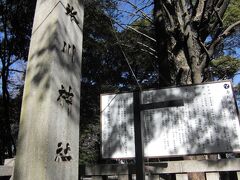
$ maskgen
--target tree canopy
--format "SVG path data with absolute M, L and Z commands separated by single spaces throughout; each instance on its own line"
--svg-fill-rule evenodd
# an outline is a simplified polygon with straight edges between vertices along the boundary
M 0 58 L 1 62 L 0 67 L 1 89 L 0 93 L 1 109 L 0 134 L 0 163 L 3 163 L 4 158 L 8 157 L 12 157 L 15 151 L 15 141 L 12 135 L 12 127 L 16 120 L 19 120 L 13 115 L 17 113 L 12 113 L 15 107 L 13 105 L 12 100 L 15 95 L 12 90 L 16 90 L 20 88 L 16 83 L 16 78 L 18 74 L 24 72 L 16 64 L 20 61 L 26 61 L 27 59 L 28 49 L 32 24 L 32 20 L 34 12 L 35 2 L 24 0 L 17 1 L 11 0 L 2 0 L 0 3 Z

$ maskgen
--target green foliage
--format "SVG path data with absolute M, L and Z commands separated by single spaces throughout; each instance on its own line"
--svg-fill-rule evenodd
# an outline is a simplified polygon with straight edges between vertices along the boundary
M 148 38 L 142 36 L 132 30 L 126 29 L 120 32 L 113 26 L 115 17 L 111 12 L 107 14 L 106 13 L 110 6 L 104 6 L 103 1 L 89 1 L 85 6 L 84 34 L 83 51 L 83 67 L 81 95 L 81 115 L 80 126 L 81 130 L 80 141 L 80 164 L 93 163 L 101 161 L 100 154 L 100 106 L 100 93 L 112 93 L 129 90 L 134 90 L 138 88 L 135 80 L 126 61 L 128 60 L 140 84 L 145 88 L 154 86 L 154 83 L 157 83 L 157 74 L 152 63 L 156 62 L 154 51 L 151 56 L 149 48 L 150 47 L 154 46 Z M 150 36 L 154 36 L 152 28 L 147 20 L 139 20 L 130 25 L 135 29 Z M 114 6 L 112 3 L 110 9 Z
M 240 82 L 237 86 L 237 90 L 240 94 Z
M 121 91 L 132 90 L 137 88 L 136 81 L 134 79 L 126 61 L 126 57 L 131 65 L 139 81 L 142 85 L 147 87 L 154 82 L 151 78 L 154 79 L 153 68 L 151 59 L 152 57 L 147 53 L 138 50 L 145 48 L 141 45 L 141 46 L 136 42 L 142 42 L 147 45 L 151 46 L 151 43 L 134 32 L 129 30 L 118 32 L 114 24 L 115 16 L 111 9 L 115 8 L 116 4 L 103 1 L 87 1 L 85 4 L 84 31 L 82 73 L 81 101 L 80 140 L 80 163 L 93 163 L 101 160 L 100 155 L 100 94 L 105 93 L 113 93 Z M 147 22 L 140 20 L 131 25 L 135 28 L 149 35 L 151 33 L 150 29 L 146 28 Z M 122 53 L 124 52 L 126 56 Z
M 158 82 L 158 62 L 156 53 L 155 48 L 155 44 L 148 38 L 146 36 L 150 37 L 154 37 L 154 32 L 153 27 L 148 20 L 144 19 L 140 19 L 129 25 L 134 29 L 127 29 L 119 33 L 120 40 L 120 44 L 123 50 L 126 54 L 128 60 L 136 76 L 139 83 L 143 89 L 148 88 L 153 88 L 157 86 Z M 136 81 L 133 77 L 131 71 L 130 73 L 129 68 L 127 65 L 126 70 L 128 73 L 128 80 L 131 85 L 131 89 L 138 89 Z M 123 65 L 127 64 L 123 58 Z M 137 33 L 137 31 L 141 33 Z
M 2 34 L 2 37 L 0 42 L 1 46 L 0 45 L 1 49 L 5 48 L 3 43 L 6 39 L 8 41 L 7 44 L 8 53 L 12 53 L 9 55 L 14 55 L 14 60 L 19 59 L 27 60 L 28 50 L 32 25 L 32 24 L 36 1 L 27 0 L 23 0 L 17 1 L 18 0 L 6 1 L 5 0 L 0 2 L 0 30 Z M 6 29 L 7 36 L 3 33 Z M 2 56 L 4 55 L 3 53 Z
M 88 1 L 85 5 L 85 17 L 84 31 L 83 54 L 83 70 L 82 74 L 83 78 L 83 83 L 89 83 L 94 86 L 100 88 L 101 85 L 105 84 L 116 87 L 116 82 L 121 82 L 121 74 L 119 56 L 118 58 L 119 52 L 116 46 L 116 41 L 113 34 L 114 30 L 111 23 L 111 17 L 107 13 L 107 9 L 111 9 L 114 4 L 109 1 L 105 2 L 106 1 Z
M 223 19 L 224 26 L 227 27 L 234 23 L 235 23 L 235 22 L 240 20 L 240 1 L 238 0 L 231 0 L 226 12 Z
M 226 53 L 227 51 L 227 54 L 232 56 L 235 57 L 240 57 L 237 51 L 236 47 L 239 47 L 240 45 L 240 28 L 238 27 L 236 28 L 235 28 L 233 32 L 230 36 L 226 38 L 222 45 L 222 48 L 220 45 L 220 49 L 225 50 Z M 223 21 L 224 29 L 226 29 L 226 28 L 240 20 L 240 8 L 239 10 L 240 5 L 240 1 L 238 0 L 231 0 L 226 12 L 224 16 Z
M 219 79 L 232 79 L 237 72 L 240 68 L 240 60 L 235 58 L 233 58 L 229 56 L 222 56 L 218 58 L 217 59 L 212 61 L 211 64 L 213 75 Z
M 87 125 L 87 128 L 81 128 L 80 141 L 80 156 L 79 154 L 80 160 L 80 164 L 93 164 L 98 162 L 100 157 L 99 158 L 100 152 L 100 133 L 99 124 L 91 124 Z
M 117 90 L 120 83 L 124 83 L 124 80 L 121 76 L 122 69 L 121 66 L 120 56 L 114 35 L 115 30 L 112 26 L 111 21 L 112 15 L 111 9 L 116 5 L 111 1 L 105 1 L 93 0 L 91 1 L 86 1 L 85 4 L 84 30 L 83 45 L 82 75 L 81 92 L 81 100 L 80 139 L 80 163 L 86 164 L 95 162 L 100 159 L 100 120 L 99 116 L 100 110 L 99 106 L 100 94 L 104 92 L 113 92 Z

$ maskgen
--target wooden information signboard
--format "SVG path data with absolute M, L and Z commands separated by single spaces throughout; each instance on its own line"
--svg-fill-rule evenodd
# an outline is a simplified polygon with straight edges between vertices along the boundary
M 141 102 L 141 117 L 144 123 L 144 147 L 145 157 L 161 157 L 178 156 L 194 154 L 202 154 L 226 152 L 240 152 L 240 141 L 239 118 L 233 94 L 231 82 L 227 81 L 221 81 L 219 82 L 195 85 L 155 90 L 143 91 L 140 96 Z M 134 134 L 133 99 L 133 93 L 123 93 L 125 94 L 103 95 L 101 97 L 102 152 L 103 158 L 128 158 L 135 157 Z

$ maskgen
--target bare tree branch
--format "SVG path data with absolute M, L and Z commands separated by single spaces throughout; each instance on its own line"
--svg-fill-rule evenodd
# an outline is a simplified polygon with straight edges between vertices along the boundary
M 143 17 L 133 12 L 131 12 L 124 10 L 119 9 L 118 11 L 121 12 L 128 14 L 131 16 L 134 16 Z
M 223 17 L 225 12 L 230 2 L 230 0 L 224 0 L 222 4 L 219 8 L 219 15 L 222 19 Z
M 144 33 L 143 33 L 136 29 L 130 26 L 126 26 L 127 28 L 132 30 L 139 34 L 140 34 L 154 42 L 156 42 L 156 39 L 153 38 L 149 36 Z
M 142 10 L 143 8 L 140 9 L 134 4 L 128 0 L 122 0 L 122 1 L 127 3 L 131 5 L 136 11 L 136 12 L 140 12 L 144 18 L 145 18 L 150 22 L 153 24 L 155 22 L 153 22 L 151 17 L 150 17 Z
M 171 27 L 172 31 L 174 27 L 174 22 L 173 18 L 170 14 L 168 10 L 164 4 L 163 3 L 163 8 L 165 11 L 170 23 Z
M 216 36 L 217 37 L 222 33 L 221 31 L 223 27 L 223 21 L 219 14 L 217 9 L 215 8 L 214 7 L 214 11 L 216 15 L 218 20 L 217 20 L 211 25 L 210 26 L 211 31 L 212 31 L 216 30 L 214 31 L 216 32 L 214 36 L 215 36 L 214 38 L 214 40 Z M 219 28 L 217 30 L 214 29 Z
M 192 18 L 195 17 L 196 17 L 198 7 L 199 3 L 199 0 L 196 0 L 196 1 L 193 7 L 192 14 Z
M 137 42 L 137 44 L 141 45 L 147 48 L 151 51 L 155 53 L 156 51 L 156 50 L 145 44 L 141 42 Z
M 139 49 L 143 52 L 145 52 L 151 55 L 155 58 L 158 59 L 158 56 L 157 56 L 153 53 L 145 49 Z
M 219 26 L 223 26 L 223 21 L 221 17 L 215 7 L 214 10 L 214 11 L 217 16 L 218 20 L 218 23 L 221 25 Z
M 203 8 L 201 13 L 203 13 L 199 16 L 201 16 L 200 23 L 199 22 L 199 27 L 202 27 L 203 22 L 205 17 L 205 15 L 207 8 L 207 0 L 205 0 L 203 3 Z
M 224 36 L 225 37 L 231 34 L 233 29 L 238 26 L 240 25 L 240 20 L 231 25 L 223 32 L 221 36 Z
M 147 25 L 135 24 L 131 24 L 132 27 L 147 28 L 149 28 L 149 26 Z M 126 26 L 130 24 L 125 23 L 127 24 L 121 23 L 122 26 Z M 119 24 L 120 24 L 120 23 L 119 22 Z
M 207 56 L 207 58 L 204 58 L 200 65 L 200 68 L 203 69 L 205 67 L 207 66 L 205 65 L 211 61 L 211 57 L 205 45 L 201 40 L 202 39 L 198 38 L 199 43 L 202 48 Z
M 217 8 L 220 8 L 222 5 L 224 0 L 218 0 L 217 4 L 216 5 Z
M 194 8 L 193 12 L 192 16 L 193 15 L 194 22 L 195 21 L 199 21 L 201 19 L 202 13 L 205 11 L 203 11 L 205 4 L 205 0 L 197 0 L 197 1 Z
M 127 44 L 120 43 L 122 44 L 119 45 L 129 48 L 134 48 L 134 47 Z
M 151 1 L 149 1 L 145 3 L 146 5 L 141 8 L 138 9 L 142 11 L 145 9 L 153 5 L 153 2 L 149 3 Z
M 20 60 L 21 59 L 16 59 L 12 61 L 7 65 L 8 68 L 13 64 Z
M 20 73 L 24 73 L 26 71 L 23 71 L 15 69 L 9 69 L 9 71 L 14 72 Z
M 209 53 L 211 57 L 214 52 L 214 50 L 219 43 L 233 32 L 234 28 L 240 25 L 240 21 L 238 21 L 228 27 L 220 36 L 213 41 L 209 48 Z
M 134 79 L 135 79 L 136 83 L 138 86 L 140 91 L 142 91 L 142 88 L 138 81 L 138 80 L 131 66 L 126 54 L 123 49 L 122 47 L 119 39 L 116 32 L 114 30 L 114 34 L 117 42 L 118 43 L 123 56 L 131 72 Z M 110 18 L 110 21 L 113 29 L 113 26 L 114 28 L 112 20 Z

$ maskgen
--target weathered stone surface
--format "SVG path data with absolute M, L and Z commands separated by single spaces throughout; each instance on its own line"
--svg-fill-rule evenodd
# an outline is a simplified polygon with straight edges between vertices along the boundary
M 81 66 L 82 42 L 83 6 L 79 0 L 64 0 L 60 1 L 54 0 L 38 0 L 37 3 L 29 54 L 22 108 L 16 161 L 15 165 L 14 176 L 14 180 L 71 180 L 78 179 L 79 124 L 80 118 L 80 88 Z M 66 14 L 66 8 L 68 3 L 72 6 L 77 13 L 76 17 Z

